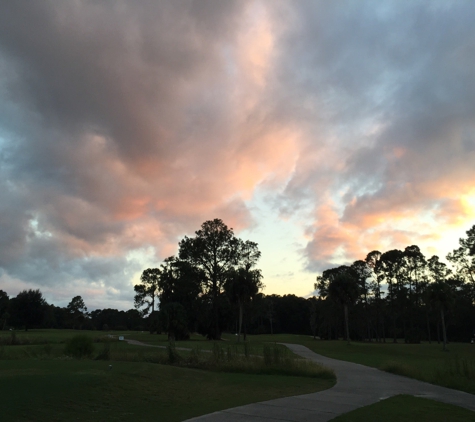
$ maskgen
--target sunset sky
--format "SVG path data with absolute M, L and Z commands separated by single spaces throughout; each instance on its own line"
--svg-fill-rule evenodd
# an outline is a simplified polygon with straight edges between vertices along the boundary
M 475 222 L 475 8 L 474 0 L 318 1 L 241 0 L 123 1 L 50 1 L 5 1 L 0 3 L 0 288 L 13 297 L 22 289 L 40 288 L 48 302 L 64 306 L 76 295 L 81 295 L 89 309 L 109 307 L 123 309 L 133 308 L 133 286 L 145 268 L 158 266 L 166 257 L 176 253 L 179 239 L 193 235 L 204 221 L 220 217 L 239 237 L 259 243 L 265 293 L 311 295 L 317 273 L 332 266 L 364 258 L 371 250 L 385 251 L 417 244 L 426 256 L 436 254 L 443 258 Z

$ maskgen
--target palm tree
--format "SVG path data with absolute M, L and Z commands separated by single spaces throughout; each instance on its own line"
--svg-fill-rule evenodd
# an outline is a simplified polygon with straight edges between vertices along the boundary
M 136 309 L 144 307 L 141 311 L 142 315 L 145 316 L 149 314 L 149 330 L 151 334 L 155 331 L 155 299 L 159 292 L 160 279 L 162 272 L 159 268 L 145 269 L 140 277 L 141 283 L 134 286 L 135 295 L 134 298 L 134 305 Z
M 346 270 L 339 272 L 333 277 L 328 286 L 328 297 L 332 300 L 344 306 L 345 327 L 347 344 L 349 344 L 350 340 L 349 332 L 348 307 L 354 304 L 358 298 L 360 290 L 357 277 L 352 272 L 348 266 Z

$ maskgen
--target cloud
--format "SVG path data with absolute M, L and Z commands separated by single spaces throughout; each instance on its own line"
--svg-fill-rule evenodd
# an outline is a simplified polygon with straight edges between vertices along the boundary
M 144 266 L 154 265 L 176 251 L 177 241 L 185 234 L 191 235 L 204 220 L 219 217 L 238 232 L 259 224 L 253 211 L 257 193 L 265 198 L 269 207 L 287 221 L 298 221 L 307 244 L 301 251 L 307 269 L 322 270 L 335 263 L 362 258 L 371 250 L 406 246 L 417 242 L 435 248 L 449 231 L 463 233 L 475 215 L 471 183 L 475 170 L 474 81 L 471 71 L 475 65 L 473 21 L 475 6 L 470 2 L 440 3 L 384 1 L 286 2 L 247 1 L 115 2 L 33 3 L 10 2 L 0 5 L 0 266 L 9 285 L 38 285 L 59 297 L 59 285 L 76 294 L 87 292 L 90 300 L 100 305 L 100 295 L 121 306 L 134 295 L 130 285 Z
M 329 266 L 362 258 L 373 249 L 402 247 L 419 242 L 431 253 L 435 252 L 434 244 L 440 247 L 447 232 L 462 232 L 472 224 L 475 216 L 472 203 L 474 192 L 469 183 L 475 175 L 475 133 L 473 123 L 475 81 L 469 70 L 473 64 L 474 34 L 470 19 L 475 13 L 475 8 L 470 3 L 434 4 L 428 9 L 424 3 L 375 2 L 336 2 L 332 4 L 305 1 L 298 10 L 298 25 L 287 40 L 289 51 L 281 71 L 286 78 L 286 88 L 296 94 L 292 108 L 295 118 L 300 120 L 307 142 L 283 195 L 279 197 L 283 216 L 304 206 L 312 210 L 306 220 L 309 242 L 303 252 L 307 257 L 307 269 L 321 271 Z
M 0 220 L 2 228 L 0 263 L 7 273 L 21 280 L 46 286 L 73 285 L 80 280 L 102 283 L 100 289 L 126 288 L 123 275 L 117 278 L 117 269 L 134 267 L 124 259 L 130 251 L 153 247 L 156 262 L 173 252 L 180 236 L 193 233 L 204 220 L 219 217 L 238 231 L 255 223 L 245 202 L 260 182 L 286 178 L 293 165 L 287 159 L 298 154 L 298 130 L 277 120 L 267 101 L 267 81 L 271 80 L 277 30 L 269 10 L 264 4 L 252 2 L 133 3 L 125 1 L 63 4 L 48 2 L 26 6 L 12 3 L 3 5 L 0 15 L 0 60 L 6 76 L 1 80 L 1 108 L 5 113 L 0 125 L 2 171 L 7 182 Z

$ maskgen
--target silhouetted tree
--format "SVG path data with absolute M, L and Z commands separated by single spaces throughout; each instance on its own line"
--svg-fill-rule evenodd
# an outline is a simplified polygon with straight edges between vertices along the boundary
M 203 222 L 200 230 L 196 231 L 194 238 L 185 237 L 179 244 L 179 259 L 187 262 L 203 275 L 203 292 L 210 297 L 212 309 L 212 322 L 208 335 L 209 339 L 220 339 L 221 333 L 219 318 L 220 312 L 219 305 L 226 280 L 236 267 L 245 266 L 247 262 L 252 266 L 259 258 L 260 254 L 255 243 L 251 242 L 245 242 L 235 237 L 232 229 L 228 227 L 219 219 Z
M 231 270 L 225 285 L 225 289 L 232 303 L 235 303 L 238 307 L 238 343 L 240 341 L 243 317 L 243 311 L 244 305 L 252 300 L 263 286 L 261 281 L 262 277 L 260 270 L 252 270 L 247 267 L 239 267 L 241 268 Z
M 20 292 L 15 298 L 11 299 L 11 311 L 12 315 L 18 324 L 24 327 L 25 331 L 34 326 L 41 326 L 45 315 L 47 304 L 39 289 L 35 290 L 29 289 Z
M 460 278 L 463 282 L 468 283 L 468 287 L 465 290 L 471 297 L 472 302 L 475 302 L 475 225 L 466 232 L 467 237 L 458 239 L 460 247 L 447 255 L 447 259 L 455 268 L 456 276 Z
M 160 310 L 160 319 L 162 327 L 167 332 L 169 340 L 186 340 L 190 338 L 190 334 L 187 326 L 188 324 L 186 311 L 182 304 L 175 302 L 171 302 L 163 305 Z
M 0 290 L 0 322 L 1 330 L 4 330 L 6 326 L 9 316 L 8 310 L 9 304 L 9 297 L 7 293 L 2 290 Z
M 159 290 L 160 310 L 162 311 L 163 307 L 171 303 L 177 303 L 182 304 L 186 317 L 188 331 L 195 331 L 198 323 L 201 303 L 200 298 L 203 294 L 202 288 L 203 280 L 203 274 L 188 262 L 172 256 L 166 259 L 161 266 L 161 274 L 159 278 Z
M 358 279 L 354 272 L 351 268 L 347 267 L 345 270 L 341 269 L 330 281 L 328 288 L 328 297 L 333 301 L 342 305 L 343 305 L 344 311 L 346 339 L 348 343 L 350 342 L 348 312 L 348 307 L 355 303 L 360 293 L 360 288 L 358 285 Z
M 149 328 L 150 334 L 157 330 L 157 319 L 155 314 L 154 316 L 155 308 L 155 299 L 159 291 L 159 283 L 161 274 L 161 270 L 157 268 L 153 268 L 144 270 L 141 276 L 141 284 L 134 285 L 134 290 L 136 293 L 134 297 L 134 305 L 136 309 L 142 308 L 141 312 L 143 316 L 149 315 Z
M 427 289 L 427 294 L 431 303 L 437 308 L 439 309 L 441 321 L 443 337 L 443 350 L 446 350 L 447 341 L 445 319 L 445 312 L 453 302 L 453 292 L 449 284 L 442 280 L 437 280 L 429 285 Z
M 67 306 L 67 309 L 69 313 L 69 316 L 72 321 L 74 328 L 79 327 L 77 328 L 81 329 L 84 322 L 87 311 L 87 307 L 85 305 L 84 301 L 81 296 L 75 296 L 70 302 Z
M 398 315 L 402 316 L 402 310 L 404 294 L 405 294 L 402 276 L 402 272 L 404 265 L 404 255 L 402 251 L 395 249 L 383 253 L 377 263 L 376 268 L 376 273 L 386 282 L 388 291 L 387 296 L 391 310 L 391 314 L 393 325 L 393 342 L 397 343 L 397 332 L 396 323 Z
M 319 305 L 319 301 L 321 301 L 321 298 L 317 299 L 316 297 L 310 297 L 308 300 L 309 305 L 310 309 L 310 326 L 312 333 L 313 338 L 316 339 L 316 336 L 318 327 L 319 311 L 320 307 Z

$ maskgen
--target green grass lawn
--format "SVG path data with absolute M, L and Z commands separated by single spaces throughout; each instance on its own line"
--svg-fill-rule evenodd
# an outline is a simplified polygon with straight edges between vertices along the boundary
M 286 396 L 303 394 L 329 388 L 335 384 L 334 376 L 326 373 L 326 378 L 309 376 L 304 369 L 305 377 L 280 374 L 262 372 L 258 367 L 257 374 L 253 373 L 253 360 L 239 363 L 242 357 L 230 358 L 238 363 L 231 368 L 225 360 L 209 367 L 214 371 L 191 369 L 191 352 L 180 351 L 183 367 L 157 364 L 168 361 L 168 349 L 131 345 L 117 339 L 119 335 L 158 345 L 168 345 L 167 337 L 138 332 L 110 332 L 63 330 L 31 330 L 27 332 L 14 332 L 14 345 L 8 344 L 12 337 L 12 332 L 0 332 L 0 391 L 2 420 L 15 421 L 68 421 L 72 420 L 91 421 L 133 421 L 140 420 L 177 421 L 231 407 Z M 75 360 L 65 356 L 65 343 L 78 333 L 94 339 L 92 359 Z M 239 353 L 243 345 L 234 345 L 232 341 L 210 342 L 196 335 L 191 341 L 183 343 L 177 342 L 177 347 L 183 346 L 205 350 L 219 349 Z M 94 360 L 106 348 L 110 350 L 108 361 Z M 263 343 L 256 343 L 255 352 L 263 351 Z M 203 352 L 203 360 L 213 357 L 213 353 Z
M 332 419 L 332 422 L 364 422 L 373 421 L 396 422 L 406 422 L 410 421 L 425 422 L 465 422 L 475 420 L 474 412 L 460 407 L 442 403 L 432 400 L 405 395 L 398 395 L 371 405 L 361 408 Z
M 70 360 L 52 359 L 48 360 L 26 359 L 20 360 L 0 360 L 0 391 L 2 421 L 68 421 L 72 420 L 91 421 L 177 421 L 231 407 L 264 400 L 313 392 L 328 388 L 335 383 L 331 380 L 285 376 L 259 375 L 213 372 L 139 362 L 110 362 L 86 360 Z
M 102 337 L 111 334 L 118 334 L 115 332 L 91 331 L 86 330 L 82 331 L 67 329 L 32 329 L 27 331 L 17 330 L 13 331 L 0 331 L 0 344 L 2 344 L 9 340 L 14 335 L 19 343 L 35 344 L 36 343 L 64 343 L 65 340 L 79 333 L 84 333 L 89 335 L 94 338 L 97 337 Z

